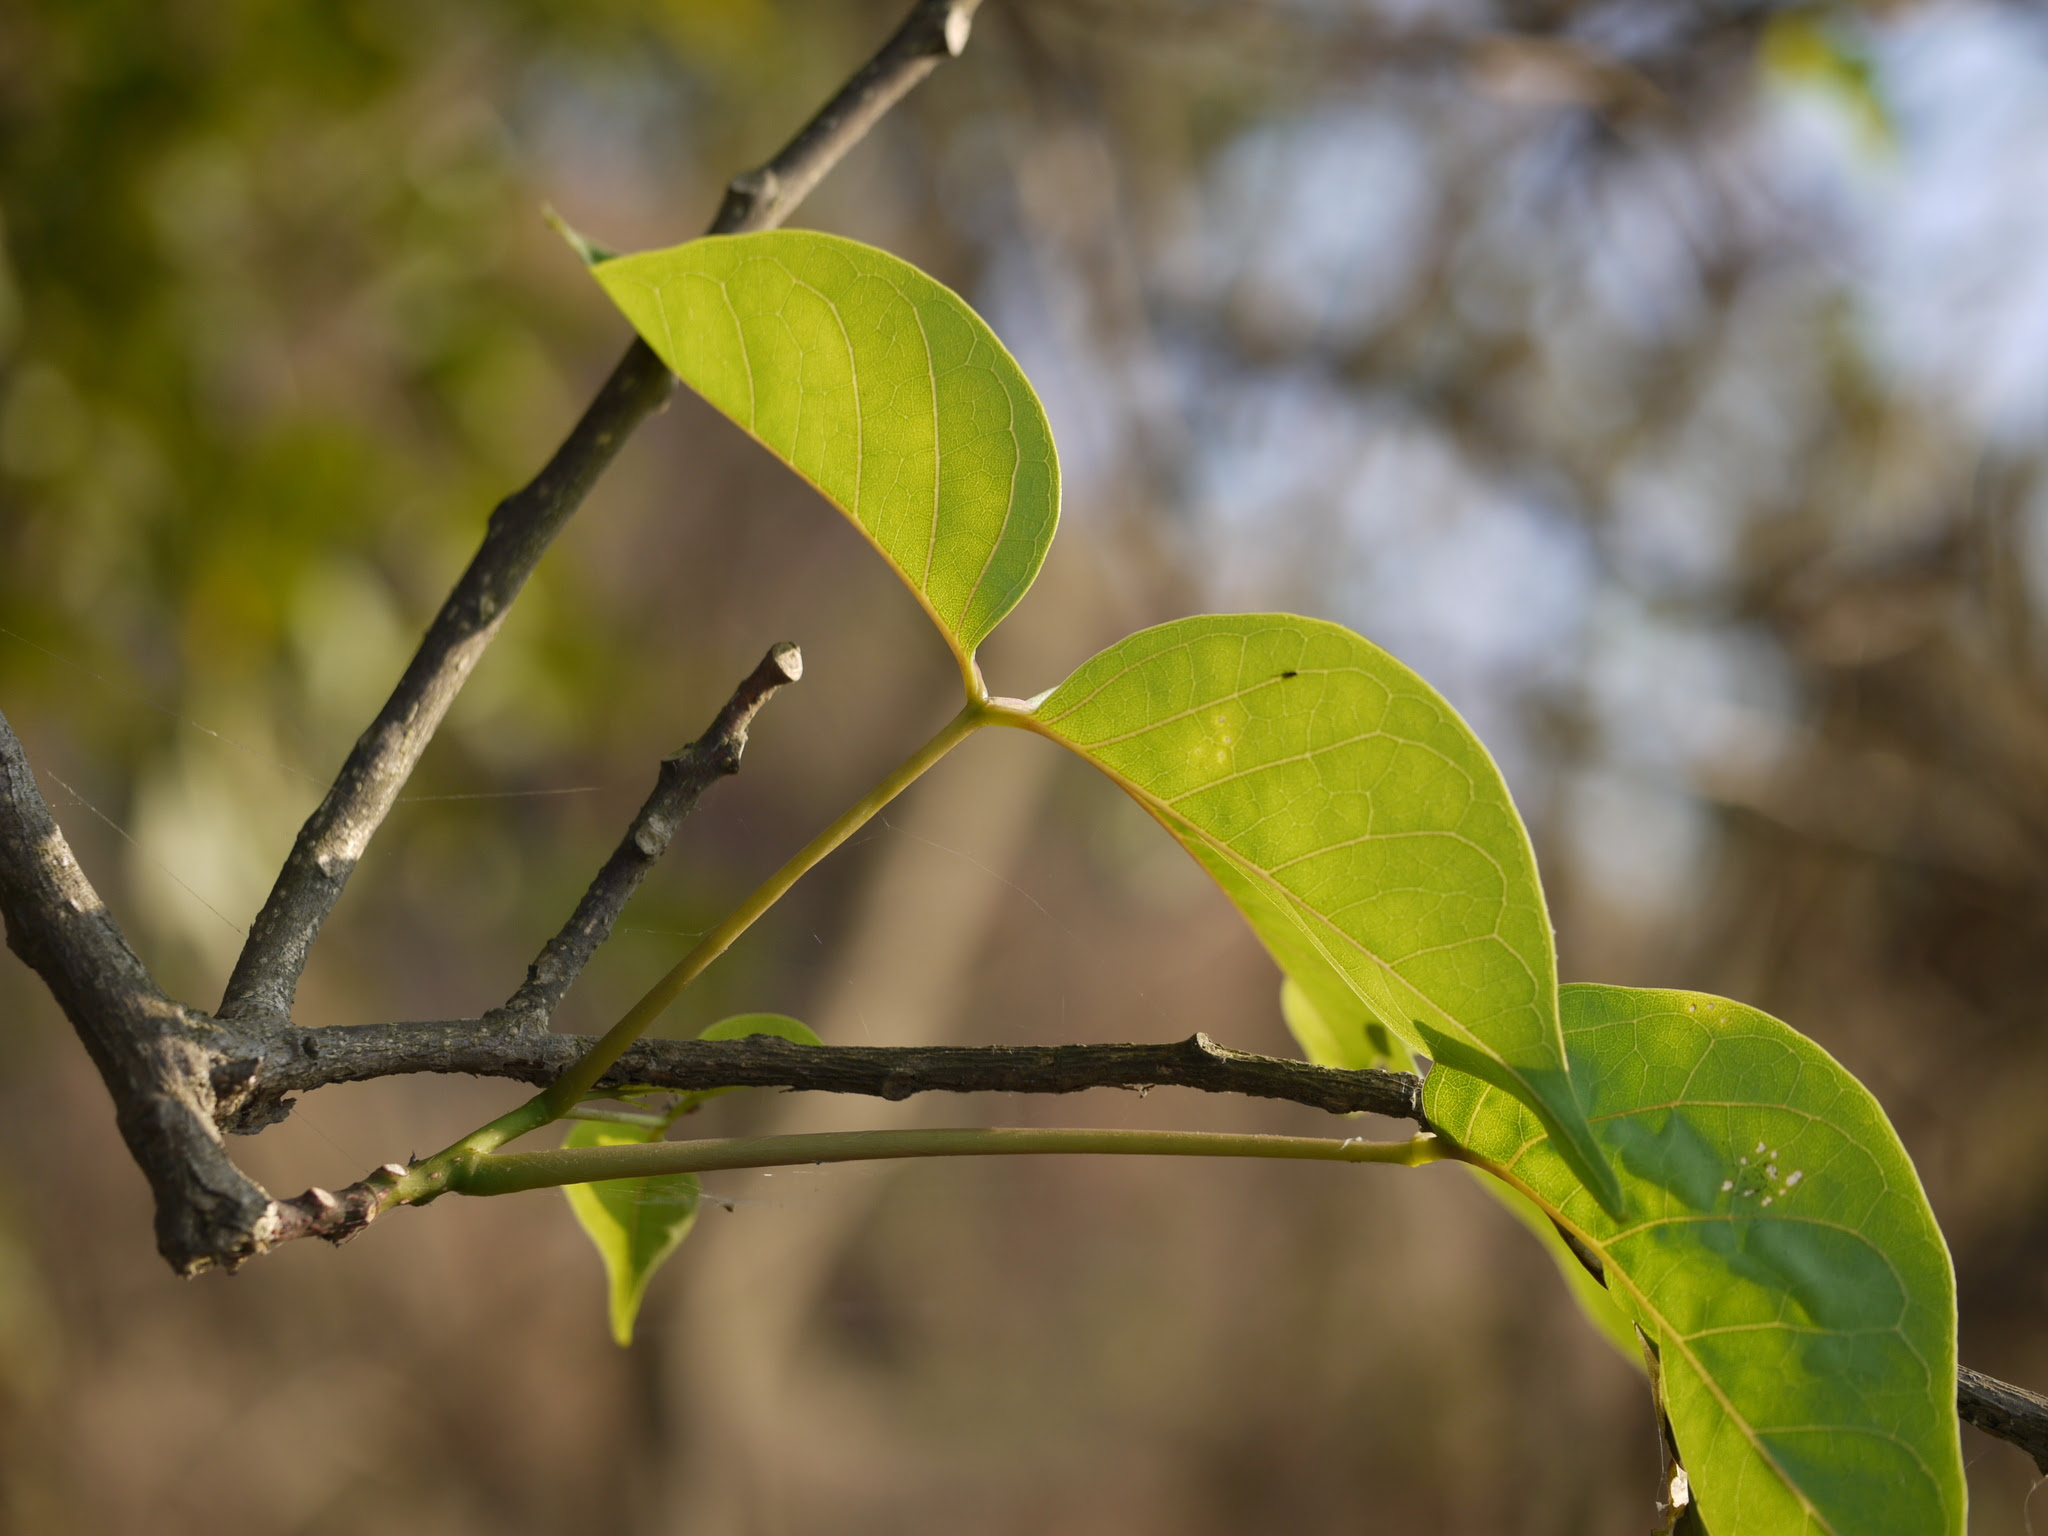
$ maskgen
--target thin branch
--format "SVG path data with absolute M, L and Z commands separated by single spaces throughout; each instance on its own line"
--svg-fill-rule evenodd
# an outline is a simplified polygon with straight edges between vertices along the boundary
M 782 642 L 773 647 L 737 690 L 708 729 L 689 747 L 662 762 L 655 786 L 568 921 L 535 958 L 522 985 L 490 1019 L 512 1027 L 542 1031 L 592 955 L 609 937 L 616 919 L 711 783 L 738 772 L 752 718 L 776 690 L 802 677 L 802 653 L 794 643 Z
M 1958 1370 L 1958 1407 L 1961 1418 L 1986 1434 L 2013 1444 L 2032 1457 L 2041 1473 L 2048 1477 L 2048 1397 L 2010 1384 L 1963 1366 Z
M 437 614 L 392 695 L 353 748 L 323 801 L 305 822 L 235 964 L 220 1010 L 222 1018 L 285 1021 L 317 933 L 456 696 L 540 559 L 636 426 L 668 400 L 676 382 L 650 348 L 636 340 L 540 475 L 493 511 L 480 547 Z
M 736 233 L 778 226 L 849 149 L 858 143 L 888 110 L 947 58 L 958 57 L 966 45 L 980 0 L 920 0 L 895 34 L 778 155 L 764 165 L 733 178 L 709 233 Z
M 1411 1075 L 1374 1069 L 1349 1070 L 1231 1050 L 1200 1034 L 1169 1044 L 960 1047 L 812 1047 L 765 1034 L 740 1040 L 640 1040 L 600 1080 L 603 1087 L 639 1086 L 689 1092 L 722 1087 L 767 1087 L 858 1095 L 897 1101 L 922 1092 L 1067 1094 L 1100 1088 L 1178 1087 L 1294 1102 L 1336 1114 L 1367 1112 L 1422 1123 L 1419 1080 Z M 484 1019 L 442 1022 L 328 1027 L 288 1043 L 256 1072 L 221 1086 L 230 1130 L 256 1130 L 284 1112 L 283 1097 L 330 1084 L 425 1072 L 459 1073 L 546 1084 L 589 1049 L 589 1038 L 560 1034 L 511 1034 Z
M 1336 1113 L 1371 1112 L 1423 1124 L 1419 1080 L 1407 1073 L 1332 1068 L 1230 1050 L 1199 1034 L 1170 1045 L 896 1048 L 807 1046 L 768 1035 L 728 1041 L 640 1040 L 626 1052 L 602 1083 L 694 1091 L 726 1086 L 775 1087 L 858 1094 L 896 1100 L 931 1091 L 1063 1094 L 1094 1088 L 1172 1086 L 1290 1101 Z M 294 1058 L 267 1075 L 253 1105 L 330 1083 L 416 1072 L 459 1072 L 545 1083 L 588 1048 L 589 1040 L 563 1035 L 509 1036 L 479 1019 L 438 1023 L 347 1026 L 322 1030 L 320 1056 Z M 1963 1420 L 2028 1452 L 2048 1475 L 2048 1398 L 1963 1367 L 1958 1372 L 1958 1407 Z M 317 1189 L 283 1205 L 279 1237 L 320 1236 L 338 1242 L 356 1234 L 394 1201 L 407 1169 L 390 1164 L 338 1195 Z M 872 1133 L 855 1133 L 835 1152 L 830 1137 L 775 1138 L 788 1147 L 663 1142 L 660 1147 L 694 1146 L 694 1168 L 769 1166 L 856 1157 L 934 1155 L 931 1148 L 908 1142 L 893 1152 Z M 501 1188 L 487 1174 L 474 1193 L 500 1193 L 606 1170 L 550 1168 L 547 1153 L 495 1155 L 480 1162 L 505 1174 Z M 1077 1137 L 1120 1133 L 1059 1132 L 1046 1147 L 1018 1145 L 1007 1150 L 1088 1150 Z M 660 1158 L 672 1154 L 642 1146 L 629 1154 Z M 614 1177 L 655 1170 L 621 1165 Z M 974 1150 L 964 1145 L 944 1148 L 946 1156 Z M 1377 1151 L 1356 1160 L 1386 1160 Z
M 457 694 L 543 554 L 635 428 L 668 401 L 677 382 L 646 344 L 636 339 L 541 474 L 493 511 L 481 546 L 436 616 L 391 697 L 349 754 L 332 787 L 303 827 L 234 967 L 220 1010 L 223 1019 L 285 1022 L 317 933 Z M 942 62 L 963 50 L 979 0 L 919 0 L 902 26 L 786 147 L 765 165 L 734 179 L 709 232 L 730 233 L 774 228 L 893 104 Z
M 992 712 L 986 704 L 970 703 L 946 726 L 788 860 L 711 929 L 600 1038 L 585 1057 L 563 1073 L 535 1104 L 480 1129 L 467 1141 L 487 1149 L 530 1128 L 519 1124 L 530 1113 L 540 1113 L 543 1120 L 556 1118 L 578 1102 L 620 1056 L 688 986 L 801 878 L 969 735 L 989 722 Z

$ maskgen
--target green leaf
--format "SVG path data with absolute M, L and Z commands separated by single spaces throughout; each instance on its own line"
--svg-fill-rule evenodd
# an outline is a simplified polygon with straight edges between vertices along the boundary
M 824 1043 L 809 1026 L 790 1016 L 773 1013 L 749 1013 L 729 1017 L 707 1026 L 698 1038 L 708 1040 L 736 1040 L 762 1035 L 774 1036 L 800 1044 L 818 1046 Z
M 673 1174 L 567 1185 L 562 1188 L 576 1217 L 598 1250 L 608 1276 L 610 1325 L 614 1339 L 622 1347 L 630 1344 L 638 1311 L 653 1273 L 686 1237 L 695 1220 L 700 1198 L 699 1182 L 694 1174 Z M 658 1129 L 593 1122 L 575 1122 L 564 1142 L 564 1147 L 591 1147 L 653 1141 L 662 1134 Z
M 1614 1297 L 1584 1266 L 1544 1209 L 1517 1188 L 1476 1168 L 1467 1168 L 1474 1180 L 1536 1237 L 1556 1265 L 1575 1301 L 1600 1334 L 1634 1367 L 1642 1370 L 1643 1354 L 1631 1318 Z
M 600 1253 L 610 1284 L 610 1321 L 616 1343 L 630 1345 L 635 1320 L 651 1276 L 687 1235 L 696 1218 L 701 1192 L 696 1175 L 679 1173 L 563 1186 L 572 1209 Z M 698 1038 L 730 1041 L 766 1034 L 808 1045 L 823 1044 L 815 1032 L 796 1018 L 774 1013 L 750 1013 L 725 1018 L 706 1027 Z M 662 1137 L 663 1128 L 580 1121 L 573 1124 L 563 1146 L 586 1147 L 650 1142 Z M 669 1117 L 673 1121 L 708 1099 L 737 1089 L 717 1088 L 682 1095 Z
M 1875 1099 L 1817 1045 L 1757 1010 L 1702 994 L 1575 985 L 1561 989 L 1566 1040 L 1596 1134 L 1620 1176 L 1625 1209 L 1610 1217 L 1581 1188 L 1534 1118 L 1490 1085 L 1440 1068 L 1425 1083 L 1425 1112 L 1440 1132 L 1488 1162 L 1574 1228 L 1601 1259 L 1614 1298 L 1658 1347 L 1670 1419 L 1707 1527 L 1741 1536 L 1826 1532 L 1848 1536 L 1961 1536 L 1966 1512 L 1956 1407 L 1955 1299 L 1950 1259 L 1911 1162 Z
M 850 240 L 812 232 L 782 230 L 748 235 L 707 237 L 674 248 L 601 261 L 591 271 L 642 336 L 680 378 L 805 477 L 856 524 L 902 576 L 954 648 L 971 691 L 979 691 L 972 653 L 1033 582 L 1055 531 L 1060 493 L 1056 453 L 1042 407 L 1022 372 L 992 331 L 957 295 L 894 256 Z
M 1280 1001 L 1284 1021 L 1308 1061 L 1353 1070 L 1391 1065 L 1396 1070 L 1415 1071 L 1411 1056 L 1347 988 L 1330 985 L 1327 971 L 1313 978 L 1325 983 L 1315 997 L 1293 975 L 1283 976 Z
M 1364 639 L 1334 624 L 1284 614 L 1194 617 L 1138 633 L 1090 660 L 1020 722 L 1066 744 L 1117 780 L 1207 868 L 1332 1029 L 1361 1007 L 1411 1048 L 1493 1083 L 1530 1105 L 1567 1148 L 1582 1179 L 1615 1198 L 1615 1187 L 1572 1090 L 1558 1018 L 1552 933 L 1528 837 L 1495 764 L 1455 711 L 1412 671 Z
M 730 1017 L 713 1023 L 700 1032 L 699 1038 L 707 1040 L 737 1040 L 759 1035 L 771 1035 L 805 1045 L 823 1045 L 822 1040 L 805 1024 L 790 1016 L 772 1013 L 750 1013 Z M 708 1099 L 739 1090 L 734 1086 L 692 1092 L 684 1095 L 675 1112 L 676 1117 L 693 1112 Z
M 1416 1066 L 1408 1053 L 1347 989 L 1323 986 L 1320 1001 L 1291 975 L 1282 979 L 1281 1008 L 1288 1028 L 1309 1061 L 1352 1070 L 1386 1065 L 1412 1073 Z M 1535 1236 L 1552 1258 L 1586 1317 L 1631 1364 L 1641 1367 L 1642 1357 L 1632 1322 L 1580 1261 L 1543 1209 L 1518 1190 L 1474 1167 L 1466 1172 Z

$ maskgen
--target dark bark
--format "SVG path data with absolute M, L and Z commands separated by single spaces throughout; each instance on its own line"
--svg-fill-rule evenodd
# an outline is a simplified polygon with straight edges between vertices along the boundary
M 1412 1075 L 1376 1070 L 1353 1071 L 1229 1050 L 1199 1034 L 1178 1043 L 1030 1047 L 810 1047 L 767 1035 L 728 1041 L 643 1039 L 631 1047 L 600 1083 L 692 1091 L 737 1086 L 830 1092 L 898 1100 L 924 1092 L 1066 1094 L 1097 1088 L 1181 1087 L 1295 1102 L 1336 1114 L 1366 1112 L 1421 1122 L 1420 1083 Z M 221 1087 L 224 1123 L 234 1131 L 258 1130 L 287 1112 L 284 1096 L 335 1083 L 422 1072 L 443 1072 L 515 1079 L 544 1087 L 590 1048 L 589 1038 L 560 1034 L 510 1034 L 487 1019 L 331 1027 L 282 1043 L 276 1055 Z
M 541 557 L 634 428 L 667 401 L 676 382 L 650 350 L 636 340 L 540 475 L 493 511 L 479 550 L 433 621 L 400 682 L 303 828 L 237 962 L 218 1019 L 166 997 L 127 943 L 52 819 L 21 746 L 0 714 L 0 907 L 9 945 L 48 985 L 107 1083 L 122 1136 L 155 1193 L 158 1248 L 181 1275 L 235 1265 L 294 1237 L 347 1235 L 367 1224 L 404 1169 L 389 1163 L 350 1189 L 275 1200 L 229 1160 L 221 1130 L 254 1131 L 288 1113 L 291 1094 L 342 1082 L 424 1071 L 498 1076 L 546 1086 L 590 1049 L 590 1040 L 545 1032 L 545 1023 L 708 785 L 737 770 L 749 723 L 762 701 L 801 670 L 794 646 L 776 646 L 696 744 L 662 765 L 656 787 L 562 931 L 545 947 L 512 999 L 482 1019 L 301 1030 L 288 1017 L 299 977 L 320 927 L 463 683 Z M 1334 1069 L 1231 1051 L 1199 1034 L 1177 1044 L 908 1049 L 806 1046 L 763 1035 L 740 1041 L 640 1040 L 601 1082 L 688 1091 L 746 1085 L 900 1098 L 923 1092 L 1071 1093 L 1093 1088 L 1175 1086 L 1297 1102 L 1337 1114 L 1365 1111 L 1422 1122 L 1419 1080 L 1401 1073 Z M 778 156 L 732 182 L 710 232 L 736 233 L 778 226 L 847 149 L 939 62 L 962 51 L 978 0 L 919 0 L 902 27 Z M 2048 1475 L 2048 1399 L 1962 1368 L 1957 1399 L 1963 1419 L 2026 1450 Z
M 354 746 L 333 785 L 303 826 L 234 966 L 220 1009 L 223 1019 L 285 1021 L 317 933 L 458 693 L 540 559 L 636 427 L 669 400 L 677 381 L 644 342 L 635 340 L 545 469 L 493 511 L 480 548 L 435 617 L 389 700 Z M 776 227 L 889 108 L 943 61 L 963 50 L 978 0 L 919 0 L 902 26 L 780 153 L 762 166 L 734 179 L 708 233 L 739 233 Z
M 646 345 L 636 340 L 541 473 L 492 512 L 480 547 L 436 616 L 391 697 L 351 751 L 333 785 L 302 828 L 234 968 L 218 1019 L 165 997 L 121 935 L 57 829 L 12 731 L 0 717 L 0 904 L 12 948 L 43 976 L 101 1071 L 124 1136 L 157 1195 L 159 1249 L 182 1275 L 233 1264 L 325 1219 L 322 1201 L 276 1202 L 228 1161 L 218 1125 L 252 1126 L 280 1112 L 281 1096 L 263 1093 L 266 1074 L 285 1061 L 318 1059 L 321 1037 L 290 1022 L 295 989 L 318 931 L 447 710 L 542 555 L 635 427 L 668 399 L 677 382 Z M 655 793 L 563 932 L 541 953 L 519 993 L 490 1017 L 497 1031 L 544 1016 L 559 1001 L 680 819 L 715 778 L 736 770 L 748 722 L 770 691 L 796 676 L 795 648 L 776 648 L 702 738 L 663 771 Z M 903 25 L 777 156 L 735 182 L 711 227 L 718 234 L 777 226 L 874 122 L 941 61 L 962 51 L 978 0 L 917 0 Z
M 2048 1397 L 2004 1382 L 1963 1366 L 1958 1370 L 1958 1408 L 1962 1419 L 1989 1435 L 2015 1445 L 2032 1457 L 2041 1473 L 2048 1477 Z
M 248 1055 L 233 1032 L 170 999 L 157 987 L 77 862 L 36 786 L 32 769 L 4 716 L 0 714 L 0 907 L 10 948 L 41 977 L 65 1012 L 108 1086 L 122 1137 L 155 1193 L 158 1248 L 177 1271 L 188 1275 L 215 1263 L 231 1266 L 268 1245 L 275 1225 L 273 1201 L 228 1158 L 215 1116 L 214 1070 L 223 1055 Z
M 545 1031 L 547 1023 L 592 955 L 609 937 L 618 916 L 707 789 L 720 778 L 737 773 L 752 718 L 777 689 L 802 677 L 801 651 L 795 644 L 782 642 L 772 648 L 697 742 L 660 764 L 655 787 L 565 925 L 529 967 L 526 980 L 505 1005 L 488 1016 L 489 1022 L 505 1027 Z

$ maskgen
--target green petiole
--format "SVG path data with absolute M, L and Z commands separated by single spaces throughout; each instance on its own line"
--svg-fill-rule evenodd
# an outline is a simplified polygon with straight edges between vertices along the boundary
M 455 1193 L 489 1196 L 607 1179 L 842 1162 L 946 1156 L 1081 1154 L 1247 1157 L 1421 1166 L 1449 1155 L 1433 1134 L 1424 1133 L 1400 1142 L 1217 1133 L 1126 1130 L 971 1128 L 873 1131 L 648 1143 L 487 1155 L 467 1158 L 442 1187 Z

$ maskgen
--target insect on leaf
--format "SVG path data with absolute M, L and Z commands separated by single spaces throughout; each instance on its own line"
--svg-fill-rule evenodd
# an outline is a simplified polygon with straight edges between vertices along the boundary
M 1955 1297 L 1950 1259 L 1912 1164 L 1875 1099 L 1816 1044 L 1758 1010 L 1703 994 L 1574 985 L 1561 989 L 1565 1035 L 1595 1133 L 1619 1175 L 1625 1209 L 1612 1216 L 1588 1197 L 1536 1119 L 1490 1084 L 1441 1068 L 1425 1082 L 1425 1112 L 1440 1132 L 1493 1165 L 1576 1230 L 1602 1262 L 1612 1297 L 1658 1348 L 1667 1408 L 1706 1527 L 1745 1536 L 1961 1536 L 1966 1520 L 1956 1403 Z
M 1192 853 L 1229 895 L 1332 1032 L 1366 1012 L 1410 1048 L 1489 1081 L 1528 1106 L 1554 1131 L 1587 1185 L 1615 1198 L 1612 1174 L 1601 1160 L 1569 1079 L 1558 1018 L 1552 932 L 1527 835 L 1493 760 L 1453 709 L 1412 671 L 1368 641 L 1337 625 L 1287 614 L 1193 617 L 1141 632 L 1098 654 L 1020 721 L 1070 747 L 1121 784 Z
M 856 524 L 910 587 L 952 646 L 971 691 L 979 691 L 972 653 L 1031 586 L 1055 534 L 1060 480 L 1052 436 L 1036 394 L 999 339 L 959 296 L 895 256 L 854 241 L 805 230 L 702 238 L 674 248 L 597 261 L 590 270 L 644 339 L 680 378 L 800 473 Z

